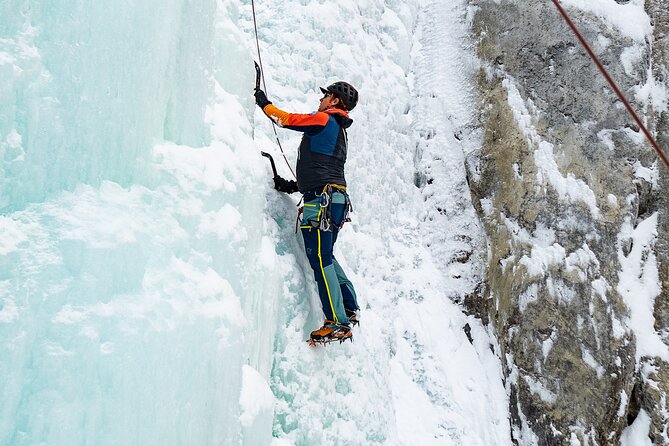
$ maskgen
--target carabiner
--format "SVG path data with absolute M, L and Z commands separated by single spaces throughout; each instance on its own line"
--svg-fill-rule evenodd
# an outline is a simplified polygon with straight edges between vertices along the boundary
M 330 195 L 326 192 L 328 191 L 324 191 L 320 196 L 320 204 L 321 208 L 326 208 L 329 206 L 330 202 Z
M 319 223 L 319 229 L 324 232 L 329 232 L 331 229 L 331 224 L 328 218 L 321 218 L 320 222 Z

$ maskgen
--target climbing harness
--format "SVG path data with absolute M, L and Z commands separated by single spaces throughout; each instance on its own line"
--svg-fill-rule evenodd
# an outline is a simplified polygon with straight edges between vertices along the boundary
M 552 0 L 560 13 L 586 50 L 618 97 L 623 103 L 654 149 L 667 168 L 669 168 L 669 161 L 663 151 L 648 130 L 632 107 L 629 102 L 624 96 L 603 65 L 583 37 L 572 21 L 567 13 L 561 5 L 559 0 Z
M 338 229 L 341 229 L 345 223 L 351 221 L 349 215 L 353 208 L 349 197 L 346 191 L 346 187 L 334 184 L 326 184 L 320 195 L 317 195 L 313 200 L 305 201 L 303 205 L 299 207 L 296 224 L 296 233 L 301 217 L 303 222 L 299 227 L 305 229 L 318 229 L 324 232 L 332 231 L 334 224 L 332 220 L 331 209 L 333 202 L 333 193 L 341 193 L 344 197 L 344 215 L 340 224 L 336 225 Z M 318 209 L 310 209 L 306 213 L 303 207 L 314 208 Z
M 262 77 L 263 88 L 266 93 L 267 89 L 264 76 L 263 74 L 264 70 L 262 63 L 262 59 L 259 44 L 258 32 L 257 27 L 257 23 L 254 0 L 251 0 L 252 11 L 256 44 L 259 63 L 254 62 L 256 73 L 256 80 L 255 87 L 257 91 L 260 86 L 260 82 Z M 282 147 L 274 121 L 272 121 L 272 126 L 278 146 L 285 161 L 293 177 L 296 178 L 296 175 L 291 166 Z

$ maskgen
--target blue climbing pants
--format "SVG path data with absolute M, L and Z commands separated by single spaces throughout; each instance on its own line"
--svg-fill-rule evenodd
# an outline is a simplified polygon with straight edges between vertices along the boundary
M 347 196 L 345 190 L 333 189 L 331 194 L 330 213 L 330 220 L 331 224 L 329 230 L 322 230 L 318 223 L 326 208 L 321 207 L 322 197 L 314 193 L 304 193 L 304 208 L 300 226 L 304 242 L 305 250 L 316 280 L 320 299 L 325 319 L 344 324 L 349 322 L 345 310 L 354 311 L 359 309 L 354 288 L 335 258 L 333 253 L 334 245 L 337 239 L 339 228 L 346 216 Z

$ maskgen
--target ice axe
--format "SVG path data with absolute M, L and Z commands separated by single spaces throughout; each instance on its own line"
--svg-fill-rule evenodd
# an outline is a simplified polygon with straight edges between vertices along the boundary
M 269 159 L 273 173 L 273 177 L 275 180 L 278 176 L 273 158 L 269 153 L 262 151 L 261 150 L 261 155 Z
M 255 90 L 259 90 L 260 88 L 261 73 L 261 69 L 258 63 L 254 61 L 256 73 L 256 75 Z
M 273 177 L 275 178 L 278 176 L 273 158 L 268 152 L 261 151 L 261 155 L 269 159 L 273 173 Z M 261 69 L 258 63 L 254 61 L 256 73 L 255 90 L 260 89 L 261 73 Z
M 268 152 L 261 151 L 261 155 L 269 159 L 273 173 L 273 178 L 277 178 L 278 176 L 273 158 Z M 261 69 L 258 63 L 254 61 L 256 73 L 255 90 L 260 89 L 261 75 Z
M 273 129 L 277 144 L 280 150 L 285 162 L 293 176 L 296 178 L 295 173 L 289 163 L 282 146 L 277 132 L 275 122 L 271 120 Z M 260 59 L 260 64 L 254 60 L 255 71 L 256 69 L 256 76 L 255 89 L 257 92 L 260 88 L 260 86 L 262 75 L 262 70 L 261 66 L 262 62 Z M 267 157 L 270 159 L 274 173 L 274 178 L 278 177 L 272 157 L 268 154 L 261 151 L 262 155 Z M 263 83 L 264 85 L 264 79 L 262 79 Z M 266 85 L 265 88 L 266 91 Z

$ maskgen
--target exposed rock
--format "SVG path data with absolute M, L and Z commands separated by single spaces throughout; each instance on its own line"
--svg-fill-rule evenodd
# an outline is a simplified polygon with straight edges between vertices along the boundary
M 669 170 L 660 165 L 658 186 L 646 194 L 649 203 L 645 213 L 658 212 L 658 239 L 656 247 L 661 285 L 662 289 L 655 302 L 655 328 L 661 335 L 664 342 L 669 344 L 669 214 L 669 198 L 666 193 L 669 189 Z M 651 416 L 651 425 L 650 436 L 656 444 L 669 444 L 668 428 L 669 424 L 669 409 L 667 399 L 669 392 L 669 364 L 658 358 L 643 358 L 640 365 L 641 371 L 650 370 L 649 374 L 642 373 L 641 407 Z M 664 0 L 646 0 L 646 7 L 654 27 L 652 48 L 651 71 L 655 83 L 666 86 L 669 79 L 669 10 Z M 669 149 L 669 112 L 665 109 L 654 110 L 652 104 L 648 112 L 653 124 L 658 143 L 665 151 Z
M 666 396 L 669 385 L 668 365 L 657 357 L 640 356 L 628 306 L 633 290 L 619 286 L 625 266 L 638 257 L 641 272 L 655 268 L 655 257 L 660 260 L 660 278 L 667 281 L 669 227 L 664 216 L 668 198 L 657 193 L 668 188 L 667 170 L 655 164 L 657 157 L 598 70 L 551 2 L 522 2 L 479 0 L 471 2 L 478 8 L 473 25 L 483 66 L 479 78 L 484 146 L 468 159 L 468 177 L 475 206 L 483 221 L 490 242 L 486 286 L 478 295 L 466 297 L 464 304 L 492 325 L 501 345 L 511 408 L 514 440 L 521 444 L 618 444 L 622 432 L 643 408 L 652 418 L 651 436 L 657 444 L 667 444 Z M 667 9 L 661 0 L 648 0 L 649 15 L 656 21 L 653 45 L 635 40 L 588 13 L 571 8 L 572 19 L 624 92 L 634 92 L 633 87 L 647 82 L 652 58 L 654 80 L 667 79 Z M 656 301 L 656 330 L 669 336 L 669 298 L 664 291 Z M 659 240 L 635 245 L 634 229 L 643 223 L 651 228 L 659 210 Z M 667 147 L 667 112 L 655 113 L 655 127 Z M 621 63 L 624 53 L 631 48 L 638 57 L 626 64 Z M 660 169 L 660 188 L 652 178 Z M 636 8 L 636 4 L 618 1 L 623 7 Z M 635 102 L 635 109 L 653 114 Z

